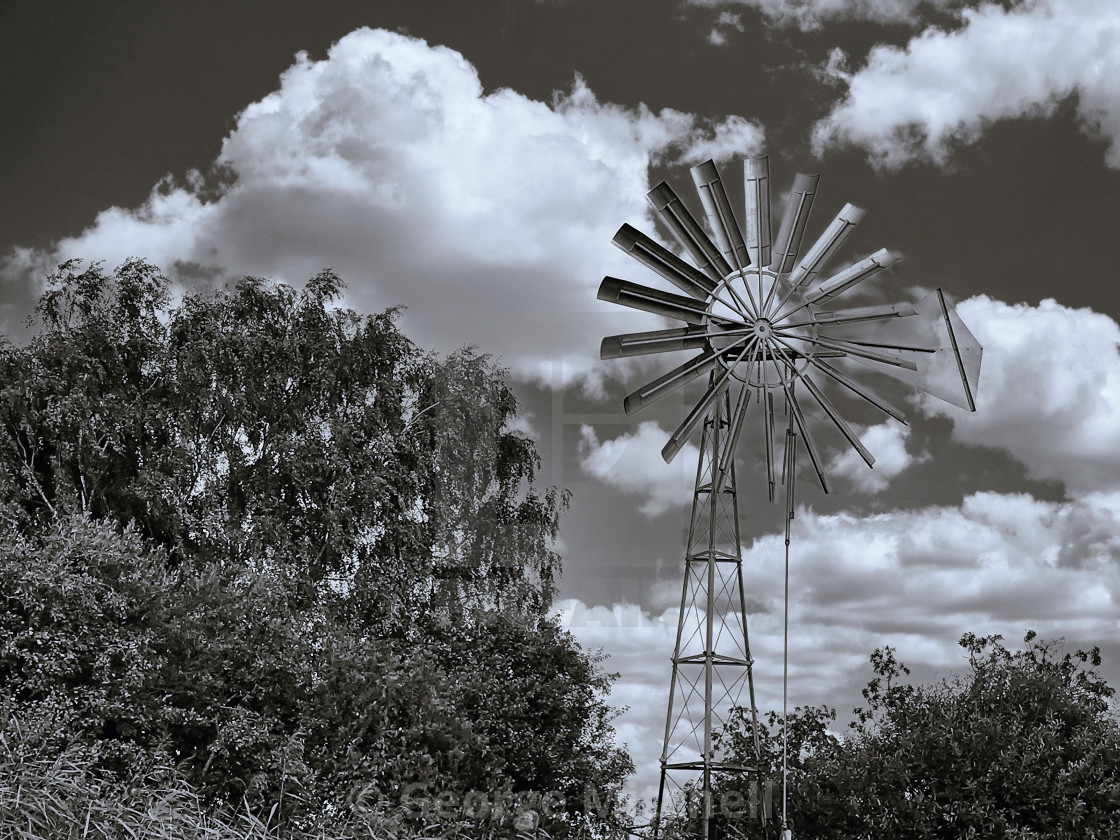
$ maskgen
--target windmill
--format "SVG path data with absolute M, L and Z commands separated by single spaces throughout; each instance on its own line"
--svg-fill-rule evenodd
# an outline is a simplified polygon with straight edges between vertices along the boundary
M 906 415 L 854 375 L 867 368 L 974 412 L 982 349 L 940 288 L 918 301 L 844 308 L 837 305 L 845 293 L 891 267 L 899 257 L 884 248 L 830 275 L 824 270 L 865 214 L 847 203 L 802 256 L 801 247 L 820 176 L 797 174 L 775 237 L 772 232 L 768 157 L 744 160 L 745 212 L 741 228 L 713 160 L 690 170 L 712 235 L 705 231 L 671 187 L 663 181 L 646 198 L 694 265 L 628 224 L 620 228 L 613 242 L 684 295 L 607 276 L 599 287 L 599 299 L 668 317 L 684 326 L 606 337 L 601 346 L 602 359 L 693 350 L 685 362 L 625 397 L 624 408 L 628 415 L 706 375 L 707 389 L 670 436 L 661 454 L 668 463 L 699 430 L 700 443 L 662 755 L 654 833 L 658 830 L 669 787 L 697 795 L 700 834 L 708 838 L 713 814 L 713 781 L 721 774 L 756 773 L 757 766 L 743 765 L 721 753 L 717 735 L 746 690 L 753 723 L 755 757 L 760 753 L 743 575 L 735 457 L 749 413 L 759 418 L 769 499 L 774 502 L 778 484 L 784 485 L 786 566 L 783 718 L 787 701 L 789 549 L 798 449 L 803 447 L 823 492 L 830 492 L 823 452 L 811 427 L 808 410 L 817 409 L 871 468 L 875 460 L 833 401 L 830 391 L 872 406 L 905 425 Z M 785 746 L 783 741 L 782 829 L 786 830 Z

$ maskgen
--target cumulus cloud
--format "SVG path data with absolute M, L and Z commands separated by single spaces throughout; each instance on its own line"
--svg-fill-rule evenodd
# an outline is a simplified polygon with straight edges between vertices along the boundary
M 1060 101 L 1074 93 L 1084 130 L 1107 140 L 1107 164 L 1120 168 L 1120 101 L 1114 81 L 1120 73 L 1120 7 L 1095 0 L 1025 0 L 1008 8 L 994 2 L 960 11 L 963 26 L 950 32 L 931 26 L 903 47 L 879 45 L 872 49 L 863 68 L 847 73 L 841 53 L 834 52 L 826 71 L 847 86 L 847 96 L 813 130 L 813 146 L 818 154 L 835 145 L 864 146 L 873 162 L 885 168 L 897 168 L 914 159 L 945 163 L 954 144 L 975 142 L 989 124 L 997 120 L 1049 115 Z
M 738 156 L 747 157 L 743 150 L 760 148 L 760 130 L 758 124 L 738 116 L 729 116 L 720 122 L 713 131 L 697 133 L 687 144 L 682 144 L 682 148 L 678 155 L 680 162 L 694 165 L 709 159 L 717 161 L 726 161 Z
M 804 31 L 818 30 L 825 22 L 841 20 L 860 20 L 884 23 L 912 23 L 918 21 L 920 7 L 942 7 L 948 5 L 949 0 L 733 0 L 733 2 L 760 10 L 769 23 L 776 26 L 794 26 Z M 718 37 L 725 36 L 718 26 L 729 13 L 725 11 L 720 14 L 712 34 Z M 697 5 L 726 5 L 726 0 L 690 0 Z M 724 40 L 714 40 L 710 35 L 709 40 L 716 45 L 722 44 Z
M 983 346 L 984 352 L 975 413 L 952 411 L 936 400 L 923 397 L 922 406 L 928 414 L 943 414 L 953 420 L 955 438 L 965 443 L 1003 448 L 1027 467 L 1032 478 L 1061 480 L 1073 495 L 1119 488 L 1120 479 L 1120 327 L 1112 318 L 1088 309 L 1071 309 L 1049 299 L 1034 307 L 1022 303 L 1012 305 L 981 296 L 961 302 L 956 309 Z
M 154 261 L 185 285 L 195 276 L 262 275 L 299 283 L 325 266 L 334 266 L 349 284 L 349 304 L 368 310 L 406 304 L 405 329 L 421 343 L 447 351 L 468 342 L 502 355 L 515 371 L 551 382 L 556 358 L 570 353 L 565 369 L 572 378 L 586 377 L 596 366 L 591 359 L 602 334 L 657 328 L 661 321 L 595 301 L 596 286 L 605 273 L 634 276 L 635 265 L 609 244 L 617 227 L 625 221 L 653 230 L 644 204 L 649 164 L 758 153 L 763 135 L 758 125 L 736 116 L 715 123 L 672 109 L 627 108 L 600 102 L 581 78 L 547 104 L 506 89 L 484 92 L 475 68 L 457 51 L 381 30 L 360 29 L 341 39 L 320 62 L 301 54 L 282 76 L 277 90 L 243 110 L 220 152 L 221 184 L 204 190 L 196 174 L 184 184 L 162 181 L 141 208 L 108 208 L 81 235 L 58 242 L 48 254 L 17 250 L 5 259 L 4 274 L 30 277 L 73 255 L 115 264 L 134 254 Z
M 857 491 L 869 494 L 879 493 L 886 489 L 892 479 L 908 468 L 916 459 L 907 451 L 906 442 L 911 429 L 893 421 L 856 430 L 861 441 L 875 458 L 874 468 L 869 468 L 860 455 L 853 448 L 848 448 L 831 457 L 827 474 L 842 477 L 851 483 Z
M 960 506 L 889 512 L 861 518 L 846 514 L 822 515 L 800 508 L 794 521 L 790 579 L 790 698 L 794 705 L 828 703 L 843 715 L 861 702 L 859 690 L 871 675 L 866 659 L 874 648 L 890 644 L 922 680 L 965 668 L 965 658 L 956 643 L 963 632 L 1000 633 L 1014 644 L 1029 627 L 1046 637 L 1067 636 L 1071 646 L 1119 644 L 1115 617 L 1120 598 L 1120 493 L 1092 494 L 1071 503 L 1041 502 L 1025 494 L 976 493 L 964 499 Z M 663 735 L 669 671 L 678 613 L 668 590 L 643 610 L 631 604 L 589 606 L 571 599 L 556 605 L 561 620 L 586 647 L 611 651 L 608 669 L 622 673 L 611 700 L 630 707 L 615 724 L 621 739 L 629 743 L 637 766 L 640 789 L 656 783 L 657 758 Z M 763 536 L 744 549 L 744 567 L 756 691 L 760 709 L 781 708 L 784 542 L 779 534 Z M 1106 677 L 1114 682 L 1118 663 L 1106 662 Z
M 579 447 L 581 465 L 584 471 L 607 484 L 627 493 L 646 497 L 638 510 L 648 518 L 653 518 L 689 502 L 699 450 L 691 443 L 685 444 L 672 464 L 666 464 L 660 453 L 670 435 L 655 421 L 643 421 L 635 431 L 601 442 L 594 428 L 588 425 L 582 426 Z
M 1120 596 L 1120 494 L 1092 494 L 1071 503 L 1042 502 L 1026 494 L 977 493 L 966 498 L 959 507 L 892 512 L 860 518 L 848 514 L 822 515 L 799 511 L 796 558 L 803 575 L 799 601 L 819 622 L 871 631 L 908 628 L 927 637 L 976 620 L 1026 625 L 1036 621 L 1069 620 L 1069 603 L 1080 603 L 1080 619 L 1103 623 L 1110 620 Z

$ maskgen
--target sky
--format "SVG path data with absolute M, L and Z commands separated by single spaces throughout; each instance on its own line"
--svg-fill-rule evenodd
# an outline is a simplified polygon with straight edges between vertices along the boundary
M 871 674 L 868 654 L 886 644 L 924 681 L 966 668 L 960 635 L 998 633 L 1017 644 L 1028 627 L 1074 648 L 1101 645 L 1110 682 L 1120 685 L 1120 205 L 1120 8 L 1094 0 L 1033 0 L 981 4 L 948 0 L 382 0 L 375 2 L 44 2 L 0 0 L 0 327 L 16 338 L 48 272 L 62 260 L 148 258 L 185 290 L 250 273 L 297 285 L 330 265 L 348 282 L 345 305 L 370 313 L 403 304 L 402 329 L 419 344 L 445 353 L 473 344 L 507 366 L 522 406 L 518 426 L 538 442 L 542 481 L 573 493 L 557 548 L 565 563 L 557 611 L 584 645 L 608 654 L 619 733 L 638 765 L 631 792 L 648 796 L 660 751 L 697 441 L 666 466 L 659 450 L 699 394 L 691 389 L 627 417 L 621 397 L 670 367 L 663 359 L 599 361 L 602 336 L 666 327 L 667 321 L 595 299 L 605 274 L 659 286 L 655 277 L 610 244 L 623 222 L 671 244 L 648 210 L 644 193 L 664 178 L 700 213 L 688 169 L 711 157 L 720 168 L 734 205 L 743 203 L 742 158 L 767 154 L 776 202 L 799 171 L 822 174 L 810 238 L 848 201 L 869 211 L 834 263 L 837 267 L 886 246 L 904 258 L 872 284 L 865 301 L 910 300 L 941 286 L 984 348 L 975 413 L 900 390 L 907 427 L 852 402 L 843 409 L 879 462 L 870 472 L 840 438 L 822 438 L 834 492 L 826 496 L 802 476 L 790 552 L 790 705 L 830 705 L 846 718 Z M 783 511 L 765 500 L 759 447 L 747 436 L 737 466 L 749 622 L 760 708 L 781 706 Z

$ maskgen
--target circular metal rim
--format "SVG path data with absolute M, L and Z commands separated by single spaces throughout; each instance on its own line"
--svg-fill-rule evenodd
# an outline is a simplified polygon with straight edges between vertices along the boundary
M 808 368 L 814 345 L 800 341 L 799 357 L 790 363 L 781 359 L 782 344 L 773 332 L 782 328 L 782 319 L 772 320 L 769 313 L 754 315 L 737 306 L 728 306 L 727 301 L 742 301 L 747 297 L 733 283 L 751 284 L 752 294 L 760 291 L 765 296 L 761 304 L 772 306 L 781 301 L 781 309 L 787 312 L 795 310 L 804 315 L 797 322 L 810 321 L 811 326 L 797 328 L 796 334 L 815 338 L 817 333 L 812 305 L 807 302 L 803 294 L 768 268 L 745 268 L 728 273 L 709 295 L 705 327 L 710 333 L 716 330 L 716 316 L 733 320 L 733 330 L 754 330 L 765 350 L 770 350 L 769 358 L 756 358 L 753 362 L 737 361 L 722 354 L 717 357 L 720 365 L 739 381 L 756 388 L 779 388 L 790 385 Z M 709 337 L 708 348 L 717 353 L 723 348 Z M 771 293 L 776 281 L 777 290 Z

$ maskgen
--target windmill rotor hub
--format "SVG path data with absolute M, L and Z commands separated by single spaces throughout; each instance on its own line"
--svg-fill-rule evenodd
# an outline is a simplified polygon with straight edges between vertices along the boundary
M 812 306 L 808 304 L 802 291 L 769 269 L 747 268 L 731 272 L 718 285 L 709 298 L 706 321 L 708 346 L 719 353 L 719 363 L 739 381 L 755 387 L 779 389 L 797 379 L 809 366 L 817 333 Z

